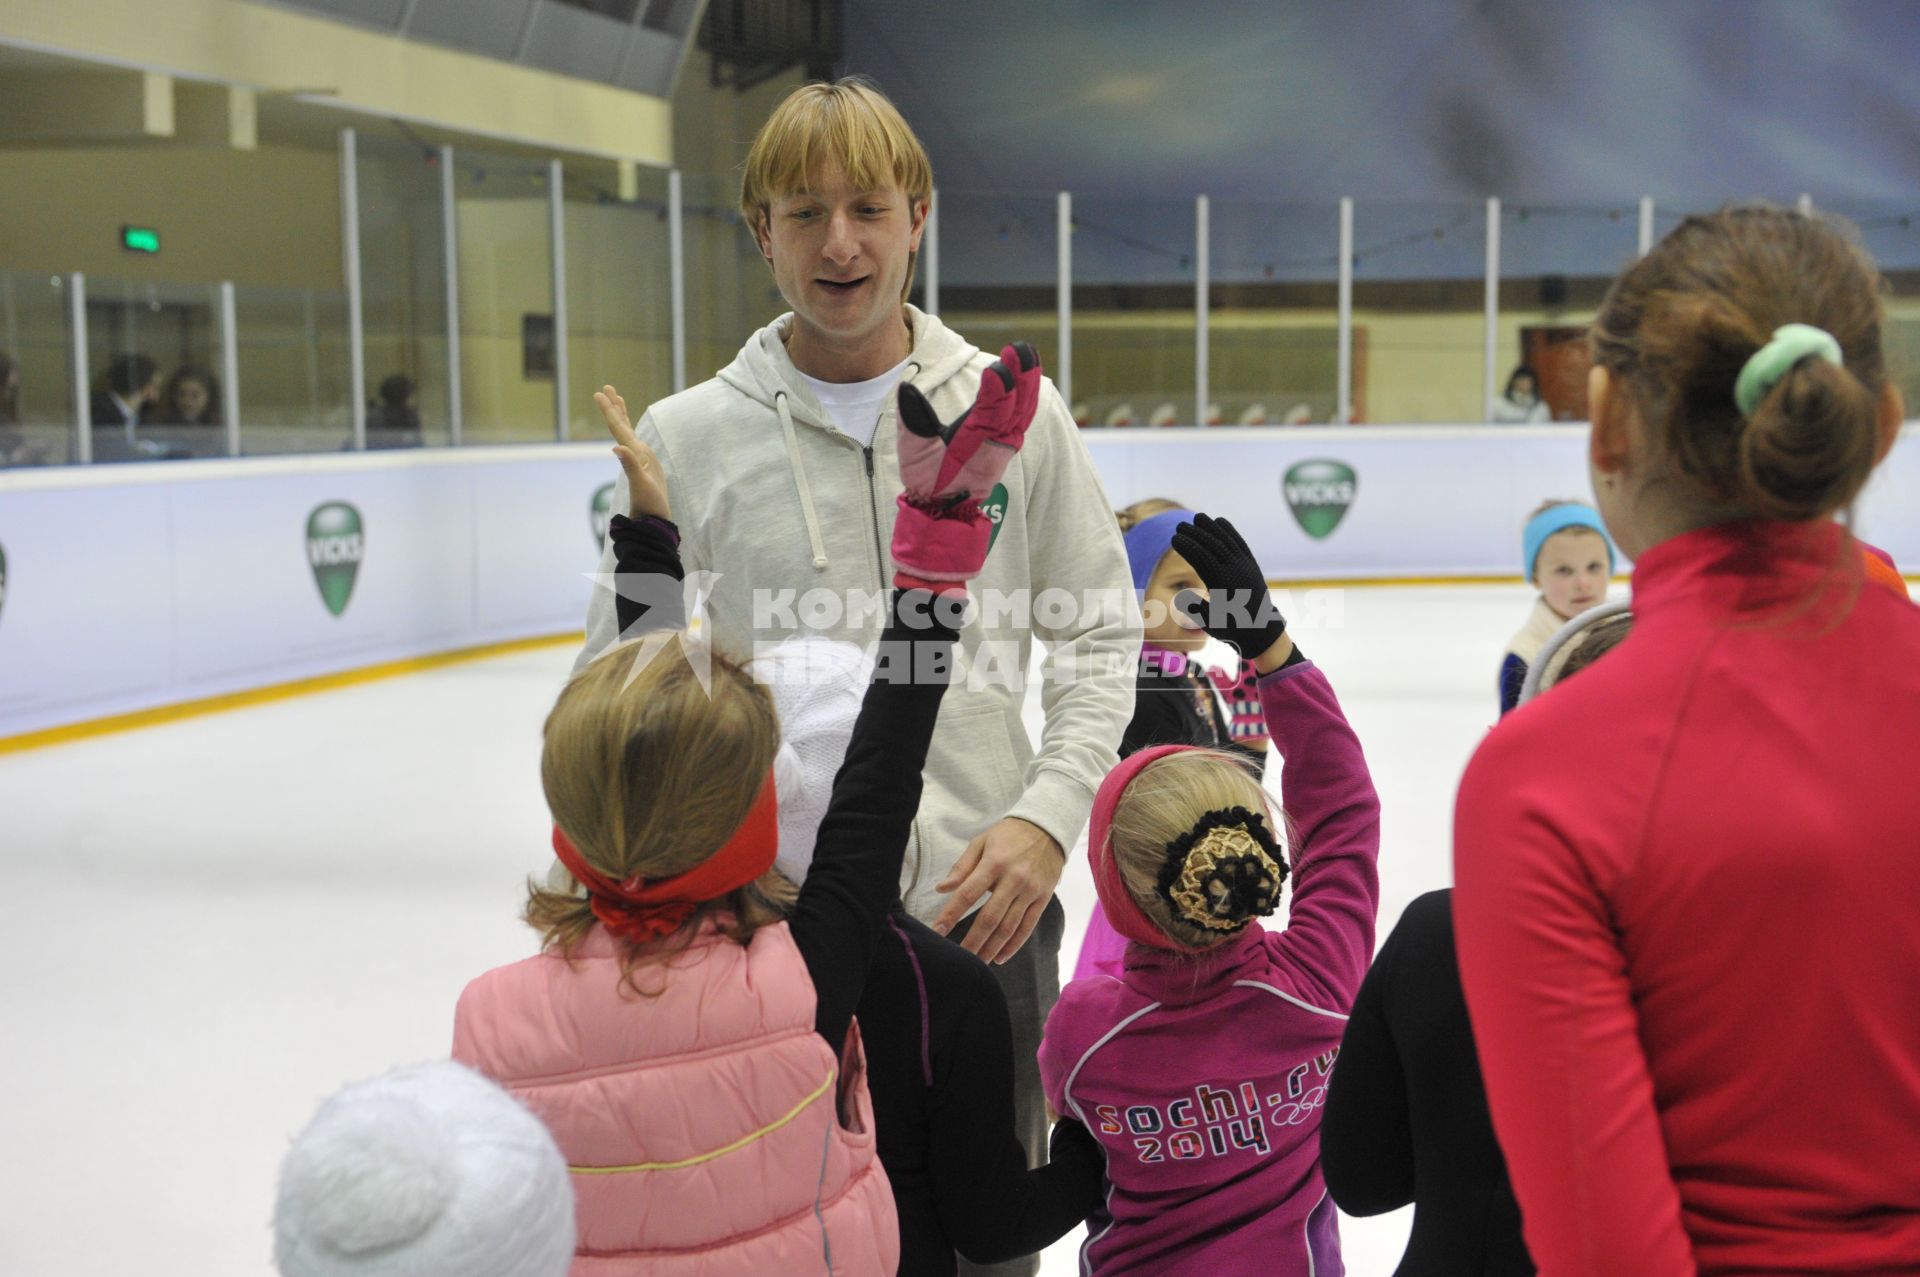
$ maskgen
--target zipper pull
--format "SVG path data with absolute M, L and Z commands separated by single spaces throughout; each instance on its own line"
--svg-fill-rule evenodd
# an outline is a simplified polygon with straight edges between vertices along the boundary
M 874 452 L 872 446 L 868 445 L 863 450 L 865 461 L 866 474 L 871 479 L 875 474 Z

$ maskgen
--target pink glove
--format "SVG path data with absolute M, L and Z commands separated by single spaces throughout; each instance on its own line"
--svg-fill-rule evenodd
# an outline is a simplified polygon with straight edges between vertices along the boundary
M 1021 341 L 1005 348 L 1000 357 L 984 371 L 974 404 L 954 422 L 943 425 L 919 389 L 904 381 L 899 388 L 899 462 L 903 485 L 892 543 L 895 587 L 928 589 L 940 593 L 965 593 L 965 582 L 982 570 L 993 527 L 980 505 L 1004 474 L 1035 415 L 1042 376 L 1039 360 L 1032 347 Z

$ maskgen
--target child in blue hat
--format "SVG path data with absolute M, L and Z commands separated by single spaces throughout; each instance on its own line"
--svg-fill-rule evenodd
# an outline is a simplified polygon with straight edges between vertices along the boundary
M 1236 673 L 1202 665 L 1197 658 L 1208 638 L 1198 619 L 1179 603 L 1180 594 L 1205 591 L 1196 571 L 1171 545 L 1177 527 L 1196 518 L 1194 512 L 1169 499 L 1150 498 L 1116 511 L 1144 621 L 1143 642 L 1135 690 L 1135 709 L 1117 753 L 1123 759 L 1142 749 L 1163 745 L 1195 745 L 1223 750 L 1244 760 L 1257 777 L 1264 769 L 1269 740 L 1251 662 L 1242 661 Z M 1099 974 L 1119 975 L 1126 944 L 1096 901 L 1072 980 Z
M 1515 708 L 1530 665 L 1543 645 L 1567 621 L 1604 601 L 1615 562 L 1614 547 L 1595 508 L 1576 501 L 1547 501 L 1530 515 L 1523 531 L 1523 573 L 1541 592 L 1527 620 L 1509 643 L 1498 674 L 1501 715 Z

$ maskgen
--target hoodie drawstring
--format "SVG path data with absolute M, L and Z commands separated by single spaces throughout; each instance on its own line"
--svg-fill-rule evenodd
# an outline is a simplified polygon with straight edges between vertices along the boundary
M 813 565 L 817 569 L 826 568 L 828 562 L 807 476 L 800 459 L 794 425 L 788 406 L 788 395 L 784 390 L 775 393 L 775 405 L 782 427 L 788 458 L 798 493 L 809 538 Z

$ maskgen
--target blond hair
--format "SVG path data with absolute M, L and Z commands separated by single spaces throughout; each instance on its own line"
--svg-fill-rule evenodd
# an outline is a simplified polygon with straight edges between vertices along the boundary
M 857 190 L 871 191 L 899 188 L 915 208 L 931 199 L 933 181 L 930 161 L 922 144 L 893 104 L 873 83 L 859 76 L 831 82 L 812 82 L 796 88 L 773 111 L 753 141 L 744 165 L 739 210 L 756 235 L 764 228 L 774 200 L 800 192 L 812 192 L 814 182 L 836 167 Z M 917 252 L 910 252 L 902 297 L 911 288 Z
M 1211 947 L 1239 935 L 1240 926 L 1228 931 L 1201 926 L 1177 915 L 1159 889 L 1159 878 L 1171 845 L 1190 832 L 1206 813 L 1239 806 L 1255 813 L 1270 812 L 1266 793 L 1246 762 L 1223 751 L 1191 748 L 1154 759 L 1130 781 L 1116 806 L 1108 836 L 1115 865 L 1133 900 L 1152 923 L 1172 939 L 1193 950 Z M 1261 821 L 1267 835 L 1281 841 L 1269 817 Z
M 1170 511 L 1186 509 L 1181 503 L 1163 498 L 1148 498 L 1132 503 L 1114 513 L 1120 529 L 1124 533 L 1150 517 Z
M 635 641 L 611 649 L 568 682 L 547 719 L 541 768 L 543 789 L 555 822 L 591 866 L 613 881 L 666 878 L 691 870 L 719 849 L 745 819 L 767 779 L 780 738 L 771 698 L 740 666 L 713 652 L 708 687 L 704 687 L 675 641 L 656 651 Z M 596 923 L 586 896 L 530 882 L 524 920 L 542 933 L 544 944 L 568 955 Z M 694 924 L 707 913 L 731 914 L 727 933 L 744 944 L 756 929 L 779 916 L 761 882 L 702 904 L 682 933 L 690 939 Z M 628 945 L 624 967 L 628 977 L 642 960 Z
M 1544 501 L 1527 515 L 1525 522 L 1530 523 L 1534 519 L 1547 512 L 1559 508 L 1571 506 L 1588 506 L 1589 503 L 1575 499 L 1549 499 Z M 1590 531 L 1594 529 L 1583 527 L 1561 530 L 1580 530 Z

